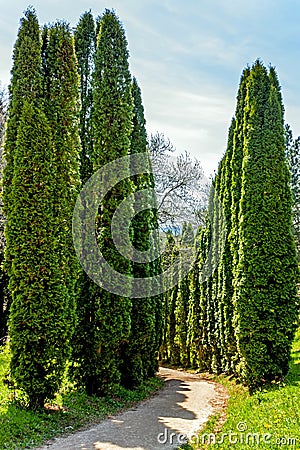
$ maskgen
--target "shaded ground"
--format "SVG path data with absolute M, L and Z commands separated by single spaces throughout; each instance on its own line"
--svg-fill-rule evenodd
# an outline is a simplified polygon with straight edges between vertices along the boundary
M 55 439 L 38 450 L 154 450 L 172 450 L 184 442 L 184 437 L 190 437 L 199 430 L 211 414 L 223 405 L 227 395 L 219 386 L 212 382 L 202 379 L 200 375 L 195 375 L 171 369 L 160 368 L 160 375 L 165 381 L 165 387 L 154 397 L 127 411 L 107 419 L 88 430 L 80 431 L 66 437 Z

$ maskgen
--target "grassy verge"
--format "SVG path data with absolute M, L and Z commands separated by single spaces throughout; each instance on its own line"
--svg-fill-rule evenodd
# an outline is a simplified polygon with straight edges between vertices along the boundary
M 230 396 L 226 413 L 226 421 L 220 425 L 220 414 L 212 417 L 198 437 L 194 439 L 195 444 L 183 446 L 182 449 L 204 449 L 208 448 L 244 450 L 248 448 L 257 449 L 300 449 L 300 329 L 296 336 L 293 348 L 293 358 L 290 371 L 284 383 L 273 385 L 250 396 L 245 388 L 224 377 L 216 377 L 215 381 L 224 385 L 227 389 Z
M 163 382 L 157 378 L 151 379 L 136 391 L 129 391 L 122 388 L 111 397 L 103 398 L 89 397 L 84 393 L 73 390 L 67 385 L 57 397 L 56 401 L 43 411 L 35 412 L 28 410 L 17 398 L 18 393 L 14 393 L 2 382 L 9 363 L 9 355 L 7 349 L 2 350 L 0 355 L 0 449 L 19 450 L 36 446 L 51 438 L 98 422 L 108 415 L 117 413 L 123 409 L 129 407 L 150 396 L 162 386 Z

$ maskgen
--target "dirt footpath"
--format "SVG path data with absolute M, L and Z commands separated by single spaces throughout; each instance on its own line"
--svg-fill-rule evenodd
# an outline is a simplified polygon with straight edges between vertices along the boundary
M 165 381 L 165 387 L 155 396 L 136 407 L 108 419 L 87 430 L 77 432 L 64 438 L 57 438 L 38 450 L 120 450 L 124 449 L 131 450 L 172 450 L 177 448 L 185 441 L 185 437 L 190 437 L 194 435 L 214 412 L 223 405 L 226 400 L 226 394 L 219 386 L 212 382 L 201 379 L 201 375 L 193 375 L 183 372 L 170 369 L 160 368 L 160 374 Z

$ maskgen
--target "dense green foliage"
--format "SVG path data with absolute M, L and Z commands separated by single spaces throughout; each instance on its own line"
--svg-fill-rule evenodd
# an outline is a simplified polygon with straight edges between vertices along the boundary
M 128 342 L 123 345 L 123 352 L 122 383 L 128 387 L 136 387 L 149 377 L 150 372 L 153 376 L 157 368 L 157 354 L 158 348 L 156 344 L 156 298 L 151 296 L 151 291 L 148 297 L 132 299 L 131 324 L 130 336 Z M 149 196 L 148 203 L 143 205 L 144 211 L 140 212 L 136 209 L 136 214 L 132 221 L 132 244 L 137 250 L 147 252 L 151 246 L 151 231 L 157 227 L 157 223 L 150 202 L 151 198 Z M 133 116 L 133 128 L 132 132 L 130 154 L 146 153 L 149 159 L 147 144 L 147 135 L 145 126 L 144 109 L 142 104 L 141 91 L 135 78 L 132 83 L 132 94 L 134 103 Z M 146 190 L 153 187 L 153 181 L 152 174 L 148 173 L 142 173 L 132 177 L 135 192 Z M 136 262 L 132 262 L 132 273 L 135 278 L 147 278 L 151 276 L 151 266 L 150 261 L 144 263 Z M 132 170 L 136 169 L 133 161 L 132 166 Z
M 172 348 L 173 362 L 183 364 L 190 360 L 192 366 L 218 373 L 233 373 L 252 388 L 284 376 L 288 372 L 291 346 L 298 323 L 299 305 L 296 294 L 298 271 L 295 244 L 292 232 L 292 199 L 290 185 L 290 177 L 285 154 L 285 136 L 282 101 L 278 79 L 274 68 L 267 69 L 258 60 L 251 69 L 247 67 L 243 72 L 238 93 L 236 113 L 229 131 L 227 150 L 220 163 L 212 186 L 205 229 L 199 230 L 196 242 L 196 262 L 188 285 L 184 285 L 184 296 L 181 285 L 172 304 L 179 304 L 174 335 L 170 334 L 164 348 Z M 292 169 L 292 184 L 295 206 L 298 189 L 297 179 L 298 142 L 289 146 L 290 165 Z M 188 330 L 184 324 L 186 316 L 184 305 L 189 305 Z M 169 314 L 166 324 L 171 322 L 172 307 L 164 312 Z M 185 350 L 181 356 L 178 347 Z M 172 303 L 168 300 L 168 308 Z
M 93 78 L 93 97 L 92 130 L 94 142 L 91 158 L 94 172 L 106 164 L 129 154 L 132 133 L 133 101 L 131 93 L 131 78 L 128 65 L 128 56 L 127 43 L 122 25 L 114 12 L 106 10 L 101 19 L 99 33 L 97 37 L 97 47 L 95 57 L 95 68 Z M 129 298 L 118 296 L 96 286 L 92 286 L 88 303 L 83 305 L 84 298 L 80 300 L 79 334 L 85 348 L 79 349 L 76 359 L 78 365 L 74 375 L 86 388 L 88 393 L 94 393 L 103 394 L 115 384 L 119 383 L 121 376 L 120 370 L 122 346 L 127 342 L 130 331 L 131 302 Z M 99 208 L 97 220 L 98 245 L 107 262 L 121 273 L 131 274 L 131 262 L 120 255 L 116 249 L 111 234 L 111 223 L 113 215 L 120 201 L 128 196 L 132 190 L 131 183 L 128 179 L 117 183 L 114 187 L 105 197 Z M 89 317 L 88 327 L 80 322 Z M 131 170 L 128 166 L 128 177 Z M 85 351 L 87 344 L 89 351 Z
M 178 291 L 176 300 L 174 313 L 175 321 L 175 344 L 179 351 L 180 364 L 186 367 L 190 365 L 190 350 L 187 344 L 188 330 L 189 300 L 189 294 L 190 276 L 188 275 L 182 278 L 178 285 Z M 183 223 L 182 235 L 180 243 L 180 255 L 179 274 L 181 279 L 181 273 L 182 272 L 186 257 L 186 252 L 194 245 L 194 232 L 191 224 Z
M 236 333 L 239 355 L 237 370 L 241 377 L 254 386 L 266 380 L 271 380 L 286 374 L 289 366 L 290 350 L 297 325 L 299 309 L 296 299 L 297 262 L 292 230 L 291 212 L 292 201 L 289 183 L 289 174 L 285 158 L 285 149 L 282 102 L 277 77 L 273 68 L 268 72 L 258 61 L 253 67 L 249 76 L 245 106 L 245 127 L 244 155 L 242 173 L 242 190 L 239 215 L 239 260 L 235 275 L 235 307 Z
M 29 8 L 21 22 L 14 50 L 6 135 L 4 149 L 6 164 L 3 176 L 4 213 L 7 219 L 5 261 L 12 301 L 9 323 L 12 383 L 26 393 L 32 407 L 41 406 L 57 392 L 68 362 L 72 379 L 89 394 L 105 395 L 121 386 L 137 388 L 156 373 L 158 366 L 158 348 L 162 360 L 169 363 L 213 372 L 234 374 L 252 388 L 285 375 L 288 370 L 291 345 L 298 322 L 299 306 L 296 295 L 298 271 L 294 237 L 299 240 L 299 139 L 294 142 L 290 129 L 284 130 L 283 107 L 279 83 L 274 68 L 267 70 L 260 61 L 244 70 L 238 91 L 236 111 L 229 130 L 227 148 L 212 184 L 205 222 L 194 237 L 192 225 L 185 223 L 177 239 L 169 231 L 164 257 L 143 262 L 123 256 L 115 245 L 112 228 L 114 213 L 126 198 L 133 202 L 126 212 L 133 219 L 129 228 L 131 251 L 150 252 L 156 244 L 152 232 L 157 228 L 158 214 L 151 197 L 143 203 L 144 210 L 133 200 L 136 193 L 154 188 L 154 175 L 149 172 L 135 174 L 134 161 L 126 167 L 126 177 L 119 182 L 118 173 L 104 174 L 116 182 L 101 201 L 95 220 L 98 245 L 107 263 L 130 280 L 122 297 L 95 285 L 81 270 L 72 244 L 72 215 L 79 189 L 93 173 L 124 156 L 143 154 L 149 158 L 145 119 L 140 87 L 129 71 L 127 43 L 123 26 L 114 11 L 108 10 L 95 22 L 90 11 L 82 15 L 73 35 L 68 24 L 60 21 L 41 30 L 34 10 Z M 173 287 L 162 295 L 153 296 L 150 291 L 142 298 L 131 298 L 132 279 L 152 277 L 171 267 L 169 282 Z M 7 279 L 0 273 L 0 339 L 7 332 L 6 321 L 9 308 L 5 287 Z M 187 255 L 194 251 L 194 267 L 184 278 Z M 6 114 L 0 97 L 1 145 Z M 176 185 L 180 184 L 181 171 L 173 165 Z M 197 168 L 189 174 L 191 179 L 202 176 Z M 120 240 L 124 237 L 121 225 L 117 233 Z M 294 236 L 292 230 L 292 211 L 294 220 Z
M 12 181 L 14 172 L 14 149 L 16 145 L 20 119 L 25 101 L 40 101 L 42 90 L 41 44 L 39 25 L 35 11 L 29 8 L 25 13 L 25 17 L 21 19 L 20 27 L 14 49 L 13 56 L 13 62 L 11 82 L 9 89 L 9 103 L 7 125 L 4 149 L 4 155 L 6 164 L 3 173 L 3 199 L 4 205 L 3 212 L 7 218 L 10 210 L 13 206 L 13 200 L 11 200 Z M 6 262 L 5 264 L 8 271 L 12 257 L 8 246 L 6 249 Z M 11 230 L 11 238 L 13 241 L 13 230 Z
M 91 115 L 93 101 L 92 80 L 92 76 L 94 68 L 94 58 L 96 43 L 95 25 L 93 16 L 91 12 L 87 12 L 82 15 L 74 33 L 75 45 L 75 49 L 78 62 L 78 70 L 80 78 L 80 97 L 81 101 L 80 118 L 81 159 L 80 171 L 82 183 L 85 183 L 92 173 L 91 157 L 92 151 Z
M 68 25 L 58 23 L 44 32 L 43 50 L 41 36 L 35 12 L 28 9 L 22 22 L 15 48 L 13 74 L 10 90 L 11 97 L 5 149 L 7 164 L 4 173 L 4 204 L 7 221 L 5 232 L 6 242 L 6 257 L 12 303 L 10 314 L 9 329 L 11 354 L 11 376 L 16 385 L 25 391 L 32 407 L 42 406 L 46 398 L 52 398 L 59 387 L 70 352 L 70 339 L 74 329 L 75 313 L 75 302 L 74 287 L 77 263 L 72 243 L 71 228 L 72 212 L 79 185 L 78 170 L 78 158 L 79 140 L 77 126 L 78 97 L 77 72 L 73 41 Z M 30 55 L 32 63 L 29 68 L 26 58 Z
M 65 362 L 68 355 L 68 333 L 65 326 L 67 311 L 64 307 L 64 300 L 67 296 L 67 291 L 61 276 L 58 243 L 56 239 L 57 219 L 53 214 L 54 203 L 53 190 L 53 180 L 50 175 L 53 152 L 51 131 L 44 113 L 29 102 L 24 104 L 18 136 L 17 145 L 14 150 L 14 158 L 15 168 L 12 186 L 15 197 L 13 212 L 9 214 L 7 225 L 7 245 L 14 257 L 10 271 L 9 288 L 13 298 L 10 315 L 10 347 L 12 355 L 11 366 L 12 379 L 28 394 L 31 406 L 42 406 L 46 398 L 52 398 L 57 390 L 65 368 Z M 10 242 L 10 228 L 15 231 L 13 246 Z
M 72 222 L 73 210 L 80 186 L 79 167 L 79 158 L 80 146 L 78 120 L 79 104 L 79 80 L 73 39 L 69 25 L 64 22 L 57 22 L 48 29 L 44 28 L 43 57 L 44 81 L 44 95 L 45 109 L 52 131 L 55 150 L 52 160 L 52 169 L 55 173 L 53 193 L 55 199 L 54 214 L 58 220 L 57 239 L 60 245 L 60 260 L 62 275 L 68 291 L 69 299 L 65 302 L 66 314 L 66 321 L 69 322 L 69 327 L 74 328 L 75 310 L 75 286 L 78 275 L 79 266 L 73 245 L 72 232 Z
M 290 127 L 287 124 L 286 129 L 286 147 L 287 159 L 291 174 L 291 186 L 293 202 L 293 229 L 297 248 L 298 254 L 298 260 L 300 257 L 300 137 L 294 140 Z
M 10 298 L 8 290 L 8 278 L 3 267 L 4 257 L 5 241 L 4 232 L 4 228 L 5 218 L 3 213 L 3 209 L 2 194 L 0 197 L 0 346 L 4 343 L 6 339 L 8 330 L 7 327 L 7 323 L 9 312 Z M 7 105 L 6 94 L 4 90 L 0 87 L 0 179 L 2 179 L 3 168 L 4 166 L 3 150 L 5 127 L 6 120 L 7 114 Z M 2 191 L 2 183 L 0 186 L 1 193 Z

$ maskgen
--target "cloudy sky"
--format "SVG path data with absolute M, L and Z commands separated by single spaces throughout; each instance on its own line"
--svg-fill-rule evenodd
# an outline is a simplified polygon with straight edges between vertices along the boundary
M 217 168 L 218 162 L 225 149 L 228 129 L 235 107 L 236 94 L 242 69 L 260 57 L 267 65 L 275 65 L 281 82 L 286 112 L 286 120 L 291 126 L 295 135 L 300 134 L 300 92 L 299 85 L 300 63 L 300 0 L 186 0 L 106 0 L 46 0 L 0 0 L 0 79 L 4 85 L 9 83 L 12 51 L 20 18 L 29 3 L 35 7 L 41 24 L 63 19 L 75 26 L 82 12 L 91 9 L 96 17 L 106 8 L 114 8 L 124 25 L 129 45 L 131 71 L 137 78 L 142 89 L 147 122 L 149 132 L 160 131 L 170 138 L 179 152 L 187 150 L 201 161 L 207 176 Z

